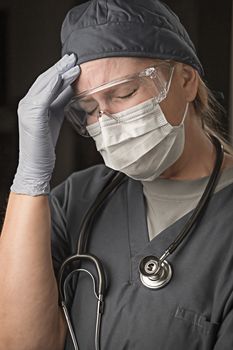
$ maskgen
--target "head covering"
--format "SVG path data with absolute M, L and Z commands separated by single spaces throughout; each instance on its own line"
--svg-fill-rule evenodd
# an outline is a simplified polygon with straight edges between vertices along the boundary
M 190 65 L 199 71 L 200 75 L 204 75 L 202 66 L 197 56 L 195 48 L 189 36 L 176 14 L 166 5 L 158 0 L 92 0 L 73 8 L 69 11 L 63 23 L 61 32 L 62 50 L 62 54 L 74 52 L 77 55 L 79 64 L 99 58 L 123 56 L 132 57 L 144 57 L 162 59 L 170 59 Z

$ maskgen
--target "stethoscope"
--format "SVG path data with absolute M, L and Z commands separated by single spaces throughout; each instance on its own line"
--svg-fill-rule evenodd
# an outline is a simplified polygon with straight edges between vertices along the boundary
M 97 300 L 95 336 L 95 350 L 100 350 L 100 333 L 102 316 L 104 311 L 104 300 L 106 288 L 105 277 L 103 266 L 99 259 L 92 254 L 86 252 L 88 240 L 90 237 L 90 232 L 94 216 L 105 201 L 108 196 L 117 190 L 117 189 L 127 178 L 123 173 L 114 173 L 113 175 L 84 216 L 83 220 L 81 225 L 76 254 L 69 257 L 63 262 L 59 272 L 58 283 L 59 289 L 60 301 L 75 350 L 79 350 L 78 344 L 67 306 L 67 287 L 73 276 L 83 272 L 92 279 L 94 294 Z M 191 216 L 180 233 L 159 258 L 155 256 L 147 256 L 142 259 L 139 265 L 139 273 L 142 284 L 151 289 L 158 289 L 163 287 L 168 284 L 172 277 L 173 272 L 170 264 L 166 259 L 178 248 L 202 217 L 213 193 L 217 185 L 224 156 L 223 148 L 218 138 L 212 137 L 212 141 L 216 150 L 216 161 L 211 175 L 204 191 L 198 203 Z M 90 271 L 80 266 L 83 261 L 93 265 L 96 272 L 97 278 Z M 67 270 L 66 277 L 63 276 Z

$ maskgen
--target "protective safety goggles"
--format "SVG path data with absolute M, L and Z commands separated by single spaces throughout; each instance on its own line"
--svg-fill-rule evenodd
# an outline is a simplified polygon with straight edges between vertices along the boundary
M 65 108 L 65 116 L 79 134 L 85 137 L 90 137 L 86 127 L 91 124 L 96 123 L 103 114 L 111 118 L 115 119 L 115 114 L 119 113 L 147 100 L 147 99 L 154 98 L 155 102 L 159 103 L 166 98 L 171 82 L 174 70 L 175 63 L 169 61 L 165 61 L 143 69 L 143 71 L 117 79 L 99 86 L 90 90 L 86 90 L 75 96 Z

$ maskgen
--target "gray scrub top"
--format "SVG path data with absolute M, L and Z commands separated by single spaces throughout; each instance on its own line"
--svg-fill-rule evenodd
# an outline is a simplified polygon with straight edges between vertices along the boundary
M 153 239 L 149 240 L 142 183 L 128 178 L 113 195 L 112 193 L 102 207 L 96 214 L 92 227 L 88 251 L 99 257 L 105 268 L 108 286 L 105 301 L 105 309 L 102 321 L 101 336 L 101 350 L 175 350 L 233 350 L 233 183 L 213 195 L 204 216 L 191 234 L 168 259 L 172 266 L 174 274 L 169 284 L 160 290 L 151 290 L 142 285 L 139 277 L 138 266 L 142 258 L 149 255 L 161 255 L 178 234 L 190 216 L 191 212 L 185 215 Z M 51 197 L 52 229 L 52 252 L 55 272 L 56 274 L 64 258 L 75 252 L 82 217 L 97 195 L 102 189 L 113 172 L 102 164 L 74 174 L 52 192 Z M 84 274 L 80 274 L 77 288 L 74 280 L 69 292 L 71 316 L 81 350 L 94 350 L 96 303 L 91 279 Z M 69 335 L 64 350 L 74 350 Z

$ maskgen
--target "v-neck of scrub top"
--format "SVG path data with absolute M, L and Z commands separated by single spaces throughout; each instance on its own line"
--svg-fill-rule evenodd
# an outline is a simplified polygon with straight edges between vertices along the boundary
M 129 241 L 131 256 L 132 269 L 131 273 L 134 280 L 139 278 L 138 269 L 138 263 L 144 256 L 153 255 L 160 257 L 181 231 L 193 212 L 193 210 L 190 211 L 177 220 L 159 234 L 155 236 L 151 241 L 149 238 L 149 234 L 147 222 L 146 204 L 143 189 L 143 185 L 139 181 L 129 180 L 127 197 L 128 199 L 128 214 L 129 222 L 128 220 Z M 208 181 L 209 176 L 194 181 L 199 189 L 200 195 L 203 193 L 200 190 L 200 185 L 203 187 Z M 225 181 L 220 181 L 218 186 L 216 189 L 218 192 L 229 184 L 233 182 L 233 178 Z M 229 173 L 233 175 L 233 168 L 225 170 L 221 175 L 221 179 L 229 178 Z M 190 181 L 185 181 L 184 186 L 190 187 Z M 178 183 L 177 192 L 183 184 L 180 182 Z M 193 187 L 192 194 L 197 191 Z M 163 179 L 158 179 L 165 185 L 165 181 L 161 181 Z M 173 253 L 172 259 L 177 254 Z

